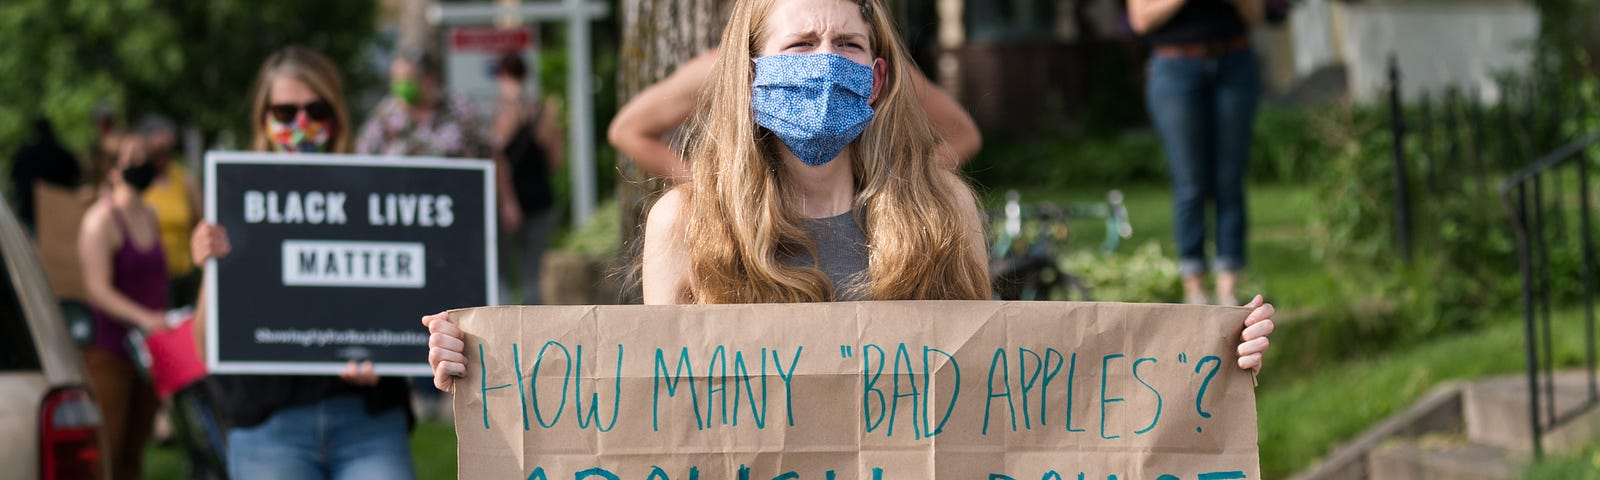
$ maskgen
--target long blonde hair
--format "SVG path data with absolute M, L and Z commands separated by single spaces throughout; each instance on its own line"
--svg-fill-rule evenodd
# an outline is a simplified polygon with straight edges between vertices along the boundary
M 319 53 L 306 47 L 289 46 L 272 53 L 263 64 L 257 76 L 251 118 L 252 139 L 251 151 L 271 151 L 271 144 L 266 131 L 266 112 L 269 105 L 272 82 L 281 76 L 287 76 L 306 84 L 321 99 L 331 104 L 335 113 L 331 128 L 327 153 L 351 153 L 349 118 L 344 101 L 341 76 L 334 63 Z
M 783 164 L 782 142 L 753 122 L 752 106 L 753 59 L 767 35 L 764 23 L 777 0 L 747 0 L 736 4 L 721 43 L 721 52 L 702 97 L 705 103 L 691 123 L 684 155 L 691 163 L 692 180 L 686 185 L 685 232 L 691 268 L 690 301 L 704 303 L 812 302 L 833 300 L 834 291 L 828 278 L 814 265 L 786 265 L 782 258 L 816 252 L 816 246 L 800 226 L 799 193 Z M 889 66 L 876 103 L 874 119 L 851 146 L 856 194 L 852 208 L 868 242 L 868 268 L 855 293 L 870 300 L 934 299 L 989 299 L 987 263 L 971 249 L 976 233 L 963 224 L 960 202 L 976 202 L 969 190 L 957 188 L 948 170 L 935 161 L 938 136 L 921 107 L 913 84 L 903 73 L 913 68 L 879 0 L 855 0 L 870 29 L 871 50 Z

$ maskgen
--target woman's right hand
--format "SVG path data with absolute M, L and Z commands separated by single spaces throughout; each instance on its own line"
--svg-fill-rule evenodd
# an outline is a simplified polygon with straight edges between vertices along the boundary
M 193 263 L 197 266 L 203 266 L 206 260 L 224 257 L 232 250 L 225 229 L 220 225 L 208 222 L 200 222 L 192 232 L 190 249 Z
M 423 317 L 421 321 L 430 331 L 428 360 L 433 372 L 435 387 L 444 392 L 453 392 L 454 380 L 463 375 L 465 370 L 464 343 L 464 333 L 450 321 L 447 313 L 439 313 Z

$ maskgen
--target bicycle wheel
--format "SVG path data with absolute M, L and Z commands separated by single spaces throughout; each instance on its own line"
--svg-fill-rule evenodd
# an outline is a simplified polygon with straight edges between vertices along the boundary
M 1059 269 L 1052 264 L 1045 264 L 1031 272 L 1022 286 L 1019 299 L 1030 301 L 1045 301 L 1056 300 L 1061 284 L 1062 275 Z
M 225 463 L 225 432 L 219 418 L 215 394 L 206 380 L 201 380 L 172 395 L 171 417 L 174 425 L 174 432 L 187 457 L 187 466 L 190 478 L 210 480 L 227 478 Z
M 1056 291 L 1060 296 L 1053 299 L 1064 301 L 1091 301 L 1093 300 L 1089 287 L 1078 277 L 1073 275 L 1058 271 L 1059 279 Z
M 997 300 L 1031 300 L 1048 299 L 1048 294 L 1054 288 L 1049 282 L 1056 277 L 1047 271 L 1054 271 L 1055 267 L 1050 259 L 1035 255 L 1014 255 L 995 260 L 991 264 L 991 280 L 993 291 L 993 298 Z M 1045 296 L 1041 297 L 1042 292 Z
M 1023 288 L 1022 299 L 1027 300 L 1054 301 L 1092 301 L 1092 297 L 1088 286 L 1078 277 L 1068 273 L 1052 262 L 1037 270 L 1037 277 Z

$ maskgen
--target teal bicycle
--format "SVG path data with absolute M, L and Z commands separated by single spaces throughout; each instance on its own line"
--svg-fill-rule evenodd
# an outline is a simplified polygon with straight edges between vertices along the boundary
M 990 273 L 995 300 L 1037 300 L 1090 301 L 1092 297 L 1089 287 L 1078 277 L 1059 265 L 1057 246 L 1066 244 L 1073 236 L 1069 223 L 1085 219 L 1104 221 L 1105 235 L 1099 248 L 1102 253 L 1110 254 L 1133 233 L 1120 190 L 1110 190 L 1105 203 L 1077 203 L 1062 205 L 1047 203 L 1022 204 L 1018 192 L 1011 190 L 1006 193 L 1006 203 L 1002 210 L 990 216 L 999 225 L 990 225 L 995 238 L 990 253 Z

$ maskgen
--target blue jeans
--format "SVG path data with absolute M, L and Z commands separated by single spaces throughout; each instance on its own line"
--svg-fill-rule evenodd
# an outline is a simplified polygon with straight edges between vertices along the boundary
M 363 400 L 359 396 L 342 395 L 311 404 L 294 406 L 277 411 L 261 424 L 248 428 L 235 428 L 229 432 L 227 465 L 230 477 L 236 480 L 263 479 L 319 479 L 342 480 L 365 479 L 415 479 L 404 408 L 395 408 L 373 415 L 366 414 Z
M 1214 205 L 1216 224 L 1214 268 L 1232 272 L 1245 268 L 1247 219 L 1244 183 L 1253 131 L 1253 124 L 1261 88 L 1258 63 L 1252 50 L 1239 50 L 1216 57 L 1186 58 L 1156 56 L 1150 60 L 1147 93 L 1148 110 L 1166 151 L 1174 199 L 1174 226 L 1182 274 L 1186 277 L 1198 276 L 1207 269 L 1205 245 L 1207 205 Z

